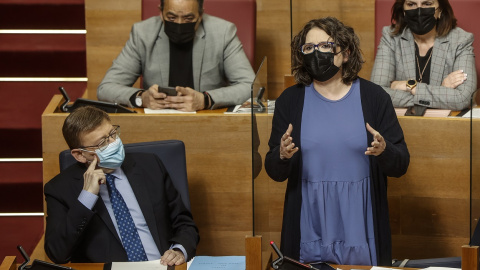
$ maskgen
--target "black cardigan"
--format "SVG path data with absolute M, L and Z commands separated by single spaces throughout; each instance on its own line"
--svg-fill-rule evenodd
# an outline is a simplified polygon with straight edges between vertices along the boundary
M 266 156 L 265 165 L 268 175 L 275 181 L 284 181 L 288 178 L 287 188 L 285 196 L 281 243 L 281 249 L 284 255 L 298 260 L 300 251 L 300 220 L 302 196 L 301 180 L 302 164 L 300 135 L 305 92 L 305 86 L 298 84 L 286 89 L 277 100 L 272 125 L 272 130 L 269 145 L 270 149 Z M 369 156 L 372 193 L 371 194 L 373 212 L 377 262 L 381 266 L 391 266 L 391 239 L 387 195 L 387 176 L 399 177 L 406 173 L 409 163 L 409 153 L 404 138 L 403 132 L 397 118 L 389 95 L 379 86 L 367 80 L 360 79 L 360 94 L 364 120 L 368 123 L 384 137 L 386 142 L 386 149 L 380 156 Z M 282 136 L 286 131 L 290 122 L 293 126 L 292 137 L 295 144 L 300 149 L 290 160 L 280 160 L 279 145 Z M 373 140 L 372 134 L 367 131 L 367 140 L 365 144 L 365 150 Z

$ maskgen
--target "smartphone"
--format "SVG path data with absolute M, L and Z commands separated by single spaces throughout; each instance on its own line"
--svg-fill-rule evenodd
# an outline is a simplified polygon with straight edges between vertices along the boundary
M 158 92 L 160 93 L 164 93 L 168 96 L 176 96 L 177 94 L 177 90 L 176 92 L 175 87 L 163 87 L 159 86 L 158 88 Z
M 424 115 L 427 108 L 428 107 L 422 106 L 412 106 L 408 108 L 405 114 L 405 116 L 422 116 Z

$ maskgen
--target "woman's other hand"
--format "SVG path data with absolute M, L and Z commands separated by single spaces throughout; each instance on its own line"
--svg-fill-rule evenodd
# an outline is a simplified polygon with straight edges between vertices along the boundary
M 464 70 L 456 70 L 458 71 L 454 71 L 451 73 L 443 80 L 442 85 L 442 86 L 454 89 L 460 85 L 466 80 L 467 80 L 467 74 L 462 71 Z
M 297 146 L 296 148 L 294 142 L 293 144 L 293 139 L 290 135 L 293 129 L 293 128 L 292 124 L 289 124 L 289 126 L 285 134 L 282 136 L 280 144 L 280 157 L 282 160 L 289 159 L 300 149 Z
M 366 153 L 365 151 L 365 155 L 372 155 L 377 156 L 381 154 L 382 154 L 386 147 L 386 144 L 384 139 L 383 136 L 381 136 L 379 132 L 374 129 L 367 123 L 366 122 L 366 127 L 369 132 L 373 135 L 374 140 L 371 144 L 372 147 L 368 147 Z

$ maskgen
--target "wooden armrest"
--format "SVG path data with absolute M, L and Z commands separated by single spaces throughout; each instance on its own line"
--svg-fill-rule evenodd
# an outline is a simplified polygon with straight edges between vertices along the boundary
M 16 257 L 14 256 L 6 256 L 1 265 L 0 266 L 0 270 L 15 270 L 16 268 Z
M 463 246 L 462 247 L 462 253 L 461 266 L 462 270 L 479 270 L 479 247 L 477 246 L 473 246 L 465 245 Z

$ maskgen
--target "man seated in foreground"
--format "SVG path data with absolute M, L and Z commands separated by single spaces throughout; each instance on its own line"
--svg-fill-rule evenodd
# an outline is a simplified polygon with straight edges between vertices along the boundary
M 120 103 L 135 107 L 143 107 L 153 109 L 165 109 L 169 108 L 185 111 L 193 111 L 218 108 L 244 103 L 250 96 L 250 88 L 255 76 L 252 68 L 245 54 L 241 43 L 236 34 L 237 29 L 233 23 L 203 13 L 203 0 L 160 0 L 160 6 L 161 16 L 156 16 L 133 25 L 129 39 L 121 52 L 115 60 L 97 89 L 98 100 Z M 172 95 L 168 96 L 164 93 L 157 90 L 163 87 L 176 87 Z M 143 79 L 142 90 L 132 86 L 141 75 Z
M 47 206 L 45 241 L 45 250 L 50 259 L 55 263 L 80 262 L 109 262 L 159 260 L 165 265 L 179 265 L 194 257 L 199 238 L 198 230 L 193 220 L 191 212 L 184 206 L 180 195 L 175 188 L 169 175 L 162 162 L 156 155 L 149 153 L 125 153 L 120 136 L 120 126 L 112 125 L 108 114 L 101 110 L 93 107 L 81 107 L 70 114 L 65 120 L 63 127 L 63 135 L 77 163 L 64 170 L 45 185 L 44 189 Z

